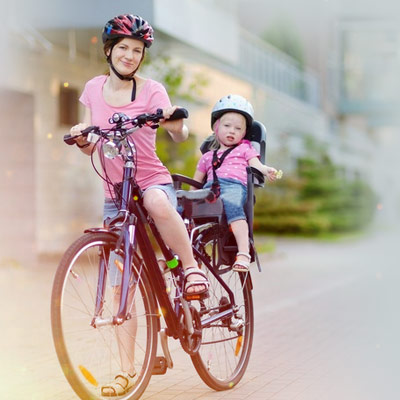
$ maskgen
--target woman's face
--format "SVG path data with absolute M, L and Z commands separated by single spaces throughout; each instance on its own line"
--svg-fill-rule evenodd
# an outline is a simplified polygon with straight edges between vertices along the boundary
M 139 66 L 142 60 L 144 51 L 144 43 L 139 40 L 128 38 L 124 38 L 116 44 L 113 48 L 111 54 L 111 60 L 113 65 L 116 69 L 121 75 L 128 75 L 135 71 Z
M 239 113 L 235 112 L 229 112 L 224 114 L 223 114 L 219 121 L 216 134 L 217 134 L 218 140 L 222 145 L 226 147 L 230 147 L 235 145 L 239 143 L 244 137 L 246 133 L 246 120 L 244 116 Z

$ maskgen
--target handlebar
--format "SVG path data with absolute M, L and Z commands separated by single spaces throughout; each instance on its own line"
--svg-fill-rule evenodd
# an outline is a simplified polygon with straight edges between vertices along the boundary
M 106 129 L 101 129 L 97 126 L 90 126 L 81 131 L 81 135 L 73 136 L 69 134 L 64 135 L 63 141 L 68 145 L 73 145 L 76 143 L 76 139 L 80 136 L 87 137 L 89 133 L 99 134 L 97 135 L 105 136 L 109 133 L 118 131 L 130 134 L 135 130 L 144 126 L 147 125 L 154 129 L 158 128 L 158 124 L 163 118 L 163 109 L 158 109 L 156 113 L 151 114 L 147 113 L 131 118 L 122 113 L 116 113 L 109 119 L 109 123 L 115 125 L 114 127 Z M 188 118 L 189 114 L 185 108 L 177 108 L 174 112 L 167 120 L 170 121 Z

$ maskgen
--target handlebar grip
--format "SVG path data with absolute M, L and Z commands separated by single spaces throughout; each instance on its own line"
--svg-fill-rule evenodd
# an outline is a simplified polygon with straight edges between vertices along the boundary
M 99 127 L 95 126 L 90 126 L 85 129 L 81 131 L 81 135 L 75 136 L 73 136 L 69 134 L 64 135 L 63 139 L 65 143 L 69 145 L 73 145 L 76 143 L 76 139 L 80 136 L 82 136 L 86 137 L 90 132 L 97 131 L 99 130 Z
M 82 135 L 86 135 L 91 132 L 95 132 L 99 130 L 99 127 L 97 126 L 90 126 L 81 131 Z
M 63 138 L 64 142 L 68 145 L 74 145 L 76 141 L 76 137 L 74 136 L 69 135 L 71 134 L 65 134 Z
M 168 120 L 170 121 L 177 120 L 181 119 L 188 118 L 189 114 L 188 110 L 184 108 L 177 108 Z

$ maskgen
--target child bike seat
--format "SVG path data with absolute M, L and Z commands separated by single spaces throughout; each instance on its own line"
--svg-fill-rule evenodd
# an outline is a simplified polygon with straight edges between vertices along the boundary
M 234 261 L 237 251 L 237 246 L 233 235 L 229 230 L 223 208 L 222 200 L 218 197 L 215 201 L 210 202 L 210 189 L 202 189 L 204 183 L 200 183 L 183 175 L 175 174 L 172 175 L 177 193 L 178 202 L 183 218 L 193 219 L 196 225 L 200 225 L 209 222 L 214 222 L 218 224 L 220 235 L 218 246 L 219 248 L 219 262 L 224 264 L 231 265 Z M 265 182 L 263 174 L 255 168 L 247 166 L 247 197 L 244 208 L 249 228 L 250 253 L 254 262 L 255 255 L 253 236 L 253 222 L 255 198 L 254 193 L 254 187 L 263 187 Z M 266 136 L 266 130 L 264 125 L 258 121 L 253 121 L 252 127 L 245 137 L 260 154 L 260 161 L 265 164 Z M 205 139 L 200 148 L 203 154 L 210 150 L 210 146 L 213 141 L 213 134 Z M 181 190 L 183 184 L 188 184 L 200 190 L 190 192 Z

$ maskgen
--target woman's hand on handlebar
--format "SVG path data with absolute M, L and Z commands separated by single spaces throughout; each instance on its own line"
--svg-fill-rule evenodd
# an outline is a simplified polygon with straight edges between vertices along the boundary
M 160 125 L 168 131 L 172 138 L 176 142 L 181 142 L 187 139 L 188 135 L 188 128 L 184 125 L 183 118 L 170 120 L 169 119 L 172 115 L 179 107 L 177 106 L 167 108 L 163 110 L 164 119 L 160 121 Z
M 87 141 L 87 140 L 86 136 L 82 136 L 82 131 L 89 127 L 89 124 L 85 123 L 80 123 L 74 126 L 70 129 L 70 135 L 75 138 L 75 143 L 81 150 L 83 152 L 86 154 L 90 154 L 92 151 L 93 144 Z
M 86 123 L 80 123 L 78 124 L 73 126 L 70 130 L 70 135 L 73 136 L 77 136 L 81 135 L 81 131 L 82 131 L 88 127 L 89 125 Z
M 88 127 L 89 125 L 86 123 L 79 123 L 71 128 L 70 131 L 70 135 L 73 136 L 77 136 L 75 139 L 75 141 L 79 146 L 83 146 L 87 144 L 88 143 L 85 137 L 81 136 L 82 131 Z
M 168 120 L 179 107 L 177 106 L 171 106 L 171 107 L 163 109 L 163 117 L 164 115 L 163 121 Z

